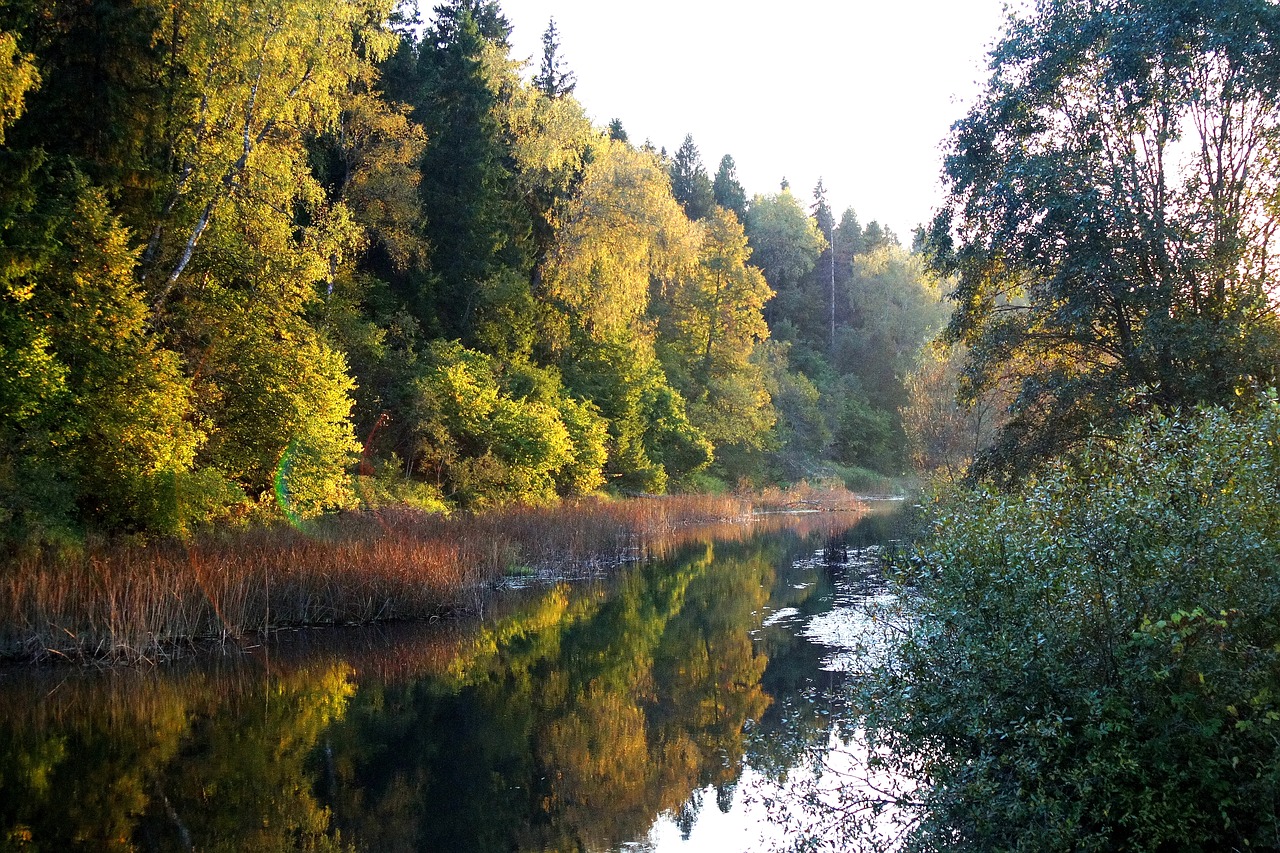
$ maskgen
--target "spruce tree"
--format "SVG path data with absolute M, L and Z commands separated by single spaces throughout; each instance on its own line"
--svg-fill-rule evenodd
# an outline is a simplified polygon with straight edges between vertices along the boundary
M 431 248 L 430 285 L 406 296 L 423 326 L 444 337 L 471 341 L 476 315 L 486 285 L 509 270 L 527 271 L 528 259 L 520 238 L 529 228 L 527 220 L 510 201 L 514 179 L 494 111 L 497 95 L 489 83 L 482 60 L 487 38 L 481 20 L 474 16 L 473 7 L 484 13 L 489 6 L 463 0 L 437 10 L 438 17 L 419 47 L 420 90 L 415 101 L 415 115 L 423 124 L 429 141 L 423 158 L 421 190 L 426 236 Z M 505 38 L 506 28 L 490 23 L 488 27 Z
M 576 86 L 576 76 L 572 71 L 567 69 L 559 53 L 560 44 L 554 18 L 551 18 L 542 38 L 543 46 L 543 55 L 539 71 L 533 80 L 534 85 L 548 97 L 557 98 L 572 94 Z
M 671 162 L 669 169 L 672 186 L 672 193 L 690 219 L 697 220 L 710 216 L 714 209 L 715 203 L 711 182 L 701 161 L 700 154 L 691 134 L 687 134 L 683 142 Z
M 736 165 L 732 156 L 725 154 L 721 160 L 713 184 L 713 196 L 716 204 L 723 208 L 733 211 L 738 218 L 740 222 L 745 222 L 746 216 L 747 200 L 745 190 L 736 175 Z

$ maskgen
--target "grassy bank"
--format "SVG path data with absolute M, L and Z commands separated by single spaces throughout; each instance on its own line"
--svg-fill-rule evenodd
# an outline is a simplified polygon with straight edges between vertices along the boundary
M 283 526 L 205 536 L 191 541 L 143 547 L 109 546 L 74 555 L 30 557 L 11 562 L 0 577 L 0 658 L 19 661 L 70 660 L 148 661 L 162 658 L 192 645 L 233 641 L 270 629 L 294 626 L 356 624 L 399 619 L 420 619 L 479 608 L 489 590 L 505 575 L 555 567 L 567 573 L 611 565 L 659 552 L 695 536 L 747 534 L 766 522 L 755 511 L 803 501 L 828 508 L 853 508 L 856 502 L 840 492 L 801 490 L 754 499 L 730 496 L 688 496 L 571 502 L 548 508 L 517 507 L 475 515 L 450 518 L 402 510 L 346 515 L 297 528 Z

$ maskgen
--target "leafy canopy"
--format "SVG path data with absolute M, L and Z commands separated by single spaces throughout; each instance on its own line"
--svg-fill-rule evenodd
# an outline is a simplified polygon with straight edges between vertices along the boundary
M 969 387 L 976 393 L 1008 375 L 1018 387 L 1011 418 L 979 468 L 1015 474 L 1095 433 L 1116 433 L 1119 422 L 1151 406 L 1225 401 L 1252 381 L 1274 379 L 1280 339 L 1271 280 L 1276 261 L 1277 194 L 1280 190 L 1280 61 L 1272 47 L 1280 33 L 1280 8 L 1264 0 L 1201 3 L 1188 0 L 1042 0 L 1031 13 L 1010 20 L 1006 36 L 992 53 L 992 73 L 981 101 L 955 126 L 944 170 L 950 193 L 927 238 L 940 270 L 957 278 L 949 337 L 970 347 Z

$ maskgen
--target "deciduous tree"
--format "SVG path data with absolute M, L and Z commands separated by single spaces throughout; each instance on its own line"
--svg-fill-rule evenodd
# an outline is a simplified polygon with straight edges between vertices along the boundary
M 1027 13 L 1010 18 L 1007 34 L 992 54 L 992 73 L 980 102 L 955 126 L 945 169 L 950 198 L 931 228 L 930 245 L 942 270 L 958 276 L 950 337 L 971 347 L 970 383 L 980 390 L 1008 364 L 1021 370 L 1021 389 L 999 441 L 978 469 L 1017 473 L 1095 433 L 1114 433 L 1121 421 L 1151 405 L 1175 406 L 1230 400 L 1254 383 L 1275 381 L 1280 341 L 1274 298 L 1280 140 L 1280 60 L 1270 47 L 1280 32 L 1280 10 L 1265 0 L 1208 3 L 1135 0 L 1043 0 Z
M 20 51 L 17 38 L 13 33 L 0 30 L 0 143 L 4 143 L 4 135 L 6 127 L 19 117 L 23 111 L 25 95 L 39 83 L 39 76 L 32 61 L 32 57 Z
M 703 221 L 698 263 L 691 273 L 674 287 L 664 317 L 665 349 L 670 355 L 670 374 L 679 379 L 678 385 L 689 401 L 691 418 L 715 445 L 736 444 L 758 447 L 766 440 L 775 419 L 761 366 L 751 358 L 757 344 L 769 337 L 762 310 L 772 293 L 759 270 L 746 264 L 750 251 L 741 225 L 730 211 L 717 207 L 711 217 Z

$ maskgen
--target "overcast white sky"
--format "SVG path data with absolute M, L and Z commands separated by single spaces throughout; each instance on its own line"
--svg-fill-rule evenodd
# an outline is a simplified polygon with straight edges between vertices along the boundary
M 501 0 L 501 7 L 513 26 L 513 57 L 539 62 L 542 32 L 553 15 L 560 33 L 561 55 L 578 77 L 576 95 L 599 126 L 619 117 L 634 144 L 650 141 L 672 153 L 691 132 L 709 173 L 713 175 L 723 154 L 732 154 L 747 194 L 776 192 L 783 176 L 806 204 L 820 175 L 837 214 L 852 205 L 864 225 L 874 218 L 892 227 L 906 243 L 914 226 L 926 221 L 939 201 L 940 144 L 986 77 L 984 57 L 999 33 L 1005 0 L 795 0 L 765 3 L 751 0 L 651 0 L 642 3 L 607 0 Z

